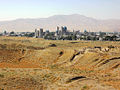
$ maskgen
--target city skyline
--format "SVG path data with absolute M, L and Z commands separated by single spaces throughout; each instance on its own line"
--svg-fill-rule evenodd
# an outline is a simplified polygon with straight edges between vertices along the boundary
M 0 6 L 0 10 L 1 12 L 0 17 L 0 21 L 13 20 L 21 18 L 46 18 L 55 15 L 62 15 L 77 14 L 84 15 L 90 17 L 92 17 L 98 19 L 120 19 L 120 11 L 119 13 L 120 7 L 119 5 L 120 1 L 118 0 L 99 0 L 101 1 L 95 0 L 64 0 L 51 0 L 53 1 L 47 0 L 33 0 L 35 1 L 31 0 L 3 0 L 5 1 L 1 1 Z

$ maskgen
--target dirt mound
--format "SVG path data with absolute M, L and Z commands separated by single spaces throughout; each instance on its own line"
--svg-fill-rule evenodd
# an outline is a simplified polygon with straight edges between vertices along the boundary
M 10 49 L 12 50 L 4 49 L 0 49 L 0 62 L 5 62 L 12 63 L 20 61 L 20 59 L 25 55 L 23 54 L 27 51 L 19 50 L 15 49 L 17 50 Z
M 36 65 L 32 64 L 33 63 L 29 60 L 33 59 L 30 57 L 33 57 L 34 53 L 34 50 L 41 50 L 44 48 L 33 47 L 27 46 L 20 44 L 0 44 L 0 67 L 4 68 L 2 67 L 6 67 L 10 68 L 8 67 L 13 68 L 25 68 L 23 67 L 27 68 L 31 67 L 35 68 L 33 67 L 37 67 L 40 65 Z

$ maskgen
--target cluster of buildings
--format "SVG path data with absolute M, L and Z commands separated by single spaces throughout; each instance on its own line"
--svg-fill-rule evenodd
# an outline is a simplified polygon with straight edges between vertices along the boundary
M 0 33 L 0 36 L 9 36 L 24 37 L 30 37 L 39 38 L 43 38 L 49 40 L 93 40 L 108 41 L 120 41 L 120 32 L 90 32 L 89 30 L 89 32 L 86 30 L 83 31 L 85 32 L 80 32 L 80 30 L 75 31 L 77 30 L 69 31 L 68 28 L 65 26 L 58 27 L 58 25 L 55 32 L 51 32 L 48 30 L 44 31 L 43 28 L 37 29 L 35 29 L 35 32 L 12 32 L 14 31 L 10 32 L 5 31 L 2 33 Z
M 80 32 L 80 30 L 75 31 L 74 29 L 72 32 L 68 30 L 66 26 L 64 26 L 58 27 L 57 25 L 57 28 L 55 32 L 51 32 L 48 30 L 47 29 L 44 33 L 42 28 L 39 29 L 35 29 L 35 38 L 42 38 L 50 40 L 97 40 L 104 41 L 102 40 L 107 41 L 120 41 L 120 33 L 118 32 L 90 32 L 89 30 L 89 32 L 86 30 L 83 31 L 85 32 Z
M 0 32 L 0 36 L 9 36 L 22 37 L 26 36 L 26 37 L 30 36 L 28 37 L 33 37 L 34 36 L 34 32 L 13 32 L 15 31 L 8 32 L 5 30 L 4 32 Z
M 56 32 L 51 32 L 48 30 L 47 29 L 44 33 L 43 30 L 43 28 L 37 29 L 35 29 L 35 38 L 39 38 L 52 39 L 57 39 L 57 40 L 61 38 L 62 37 L 66 37 L 70 34 L 69 33 L 66 26 L 62 26 L 60 30 L 60 26 L 59 28 L 58 26 Z
M 35 29 L 35 38 L 43 38 L 43 29 L 41 28 L 39 29 Z

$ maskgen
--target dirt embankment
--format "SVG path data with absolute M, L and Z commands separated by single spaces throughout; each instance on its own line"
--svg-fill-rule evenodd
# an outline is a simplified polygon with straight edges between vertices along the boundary
M 47 89 L 55 90 L 57 88 L 62 90 L 66 90 L 70 88 L 74 90 L 85 89 L 87 89 L 94 90 L 99 88 L 99 90 L 113 90 L 120 89 L 119 85 L 120 83 L 120 46 L 119 42 L 103 42 L 71 41 L 52 41 L 37 39 L 28 38 L 24 40 L 23 38 L 16 38 L 12 39 L 11 36 L 8 40 L 8 38 L 4 38 L 0 39 L 0 68 L 3 68 L 1 72 L 0 75 L 1 80 L 0 83 L 3 87 L 16 87 L 24 89 L 23 85 L 27 85 L 29 90 L 29 86 L 33 86 L 32 88 L 36 87 L 43 89 L 43 87 Z M 14 68 L 13 72 L 10 70 L 6 71 L 4 68 Z M 22 72 L 18 72 L 20 67 Z M 8 75 L 12 75 L 10 76 L 8 78 Z M 21 75 L 20 77 L 19 75 L 20 73 Z M 40 87 L 39 86 L 38 84 L 40 84 Z M 28 68 L 28 70 L 25 69 Z

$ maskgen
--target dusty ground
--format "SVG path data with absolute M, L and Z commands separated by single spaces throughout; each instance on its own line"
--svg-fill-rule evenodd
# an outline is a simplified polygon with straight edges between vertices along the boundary
M 120 42 L 113 42 L 93 41 L 54 41 L 39 39 L 32 38 L 10 37 L 0 37 L 0 90 L 120 90 Z

